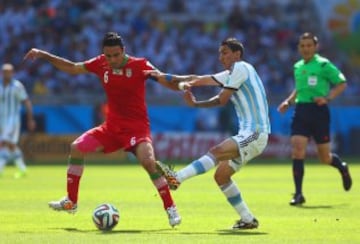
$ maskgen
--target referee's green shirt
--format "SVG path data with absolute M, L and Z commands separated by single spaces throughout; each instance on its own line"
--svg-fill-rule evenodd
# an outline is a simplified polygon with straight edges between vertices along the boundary
M 314 102 L 314 97 L 324 97 L 328 95 L 331 85 L 335 85 L 346 81 L 345 77 L 337 67 L 331 62 L 327 59 L 323 57 L 316 53 L 312 59 L 305 63 L 303 59 L 299 61 L 294 64 L 294 68 L 295 88 L 297 92 L 295 103 L 307 103 Z

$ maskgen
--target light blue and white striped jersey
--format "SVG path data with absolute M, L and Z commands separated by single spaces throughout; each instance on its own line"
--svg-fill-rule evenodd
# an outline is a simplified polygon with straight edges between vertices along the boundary
M 10 83 L 5 87 L 3 80 L 0 80 L 0 129 L 8 126 L 14 124 L 20 124 L 20 116 L 21 102 L 28 98 L 28 95 L 24 87 L 20 81 L 12 79 Z
M 271 132 L 269 116 L 269 110 L 265 90 L 263 84 L 254 67 L 250 64 L 244 61 L 240 61 L 235 63 L 231 71 L 228 70 L 212 75 L 212 77 L 215 81 L 219 82 L 222 87 L 237 90 L 232 95 L 231 99 L 237 114 L 238 119 L 239 131 L 249 131 L 265 133 L 269 133 Z

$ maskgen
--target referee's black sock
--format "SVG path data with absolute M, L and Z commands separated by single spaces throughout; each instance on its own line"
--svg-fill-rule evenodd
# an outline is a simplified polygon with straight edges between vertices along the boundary
M 342 161 L 337 154 L 333 153 L 332 154 L 332 160 L 330 165 L 336 168 L 340 171 L 343 171 L 344 167 L 342 164 Z
M 295 186 L 295 195 L 302 194 L 302 185 L 304 173 L 304 160 L 302 159 L 293 159 L 293 178 Z

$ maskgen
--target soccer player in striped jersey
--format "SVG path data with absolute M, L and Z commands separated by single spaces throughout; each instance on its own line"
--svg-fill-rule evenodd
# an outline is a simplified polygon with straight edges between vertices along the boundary
M 180 184 L 191 177 L 202 174 L 217 166 L 215 174 L 215 180 L 228 201 L 241 218 L 235 224 L 232 229 L 248 229 L 257 228 L 259 223 L 246 204 L 237 185 L 230 177 L 235 173 L 250 160 L 262 153 L 267 144 L 270 125 L 268 114 L 268 104 L 264 88 L 262 82 L 255 69 L 252 65 L 242 60 L 244 49 L 242 43 L 234 38 L 228 38 L 221 43 L 219 50 L 219 58 L 226 71 L 212 75 L 194 76 L 195 79 L 189 82 L 184 82 L 180 76 L 180 80 L 176 75 L 164 74 L 153 72 L 150 74 L 159 80 L 180 81 L 178 85 L 180 89 L 185 90 L 184 98 L 189 106 L 206 108 L 207 107 L 223 106 L 231 99 L 237 114 L 239 130 L 238 134 L 227 139 L 210 149 L 206 154 L 195 160 L 184 168 L 176 172 L 171 169 L 166 165 L 160 162 L 156 163 L 165 176 L 171 189 L 177 189 Z M 201 101 L 197 101 L 189 89 L 193 86 L 219 86 L 223 88 L 217 95 L 207 100 Z
M 7 63 L 2 65 L 2 78 L 0 81 L 0 176 L 7 162 L 13 161 L 20 170 L 14 175 L 16 179 L 24 176 L 26 172 L 26 165 L 25 165 L 21 149 L 17 145 L 19 140 L 21 117 L 21 106 L 23 102 L 27 113 L 27 125 L 29 130 L 31 131 L 35 129 L 35 123 L 32 112 L 32 104 L 24 87 L 20 81 L 13 78 L 14 72 L 14 68 L 12 64 Z

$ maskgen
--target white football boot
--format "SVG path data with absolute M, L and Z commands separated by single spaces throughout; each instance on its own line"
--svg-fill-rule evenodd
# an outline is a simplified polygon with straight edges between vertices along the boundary
M 60 211 L 65 211 L 72 214 L 75 214 L 77 210 L 77 204 L 74 204 L 68 197 L 64 197 L 58 201 L 52 201 L 48 203 L 49 207 L 53 209 L 53 210 Z
M 181 222 L 181 218 L 177 211 L 176 206 L 175 207 L 174 205 L 166 209 L 166 211 L 168 215 L 169 220 L 169 224 L 173 227 L 180 224 Z

